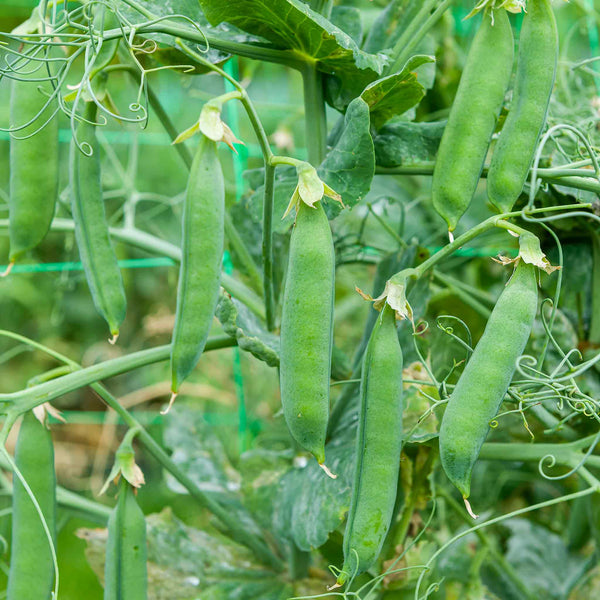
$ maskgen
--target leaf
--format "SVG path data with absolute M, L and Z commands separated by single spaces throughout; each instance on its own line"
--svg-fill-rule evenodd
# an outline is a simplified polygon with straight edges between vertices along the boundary
M 334 25 L 349 35 L 357 45 L 361 45 L 363 34 L 363 29 L 361 19 L 361 14 L 359 9 L 355 7 L 345 6 L 334 6 L 331 12 L 330 21 Z
M 281 536 L 292 540 L 302 550 L 307 551 L 313 548 L 318 548 L 326 542 L 330 533 L 340 525 L 349 509 L 351 491 L 354 472 L 356 424 L 346 428 L 342 433 L 326 445 L 326 458 L 328 467 L 337 475 L 337 479 L 328 478 L 315 460 L 306 460 L 284 476 L 280 483 L 276 498 L 274 519 L 277 530 Z
M 416 164 L 434 161 L 446 123 L 446 121 L 436 122 L 422 122 L 417 123 L 395 120 L 382 127 L 374 140 L 374 146 L 377 165 L 384 167 L 392 167 Z
M 174 516 L 171 509 L 167 507 L 160 512 L 146 517 L 147 525 L 149 600 L 188 600 L 192 598 L 231 598 L 250 599 L 258 586 L 265 592 L 265 598 L 281 598 L 281 596 L 269 595 L 273 590 L 281 590 L 285 584 L 255 563 L 251 552 L 215 531 L 205 531 L 188 526 Z M 79 529 L 76 534 L 87 542 L 86 556 L 90 565 L 102 582 L 104 572 L 104 558 L 107 534 L 106 529 Z M 235 582 L 237 596 L 227 596 L 233 582 Z M 214 596 L 204 596 L 209 589 Z
M 255 315 L 242 303 L 224 293 L 220 299 L 216 312 L 217 317 L 223 326 L 225 333 L 237 339 L 238 347 L 242 350 L 250 353 L 273 368 L 279 366 L 279 338 L 265 330 Z
M 389 2 L 385 9 L 379 13 L 370 30 L 363 48 L 366 52 L 375 53 L 392 48 L 395 42 L 422 6 L 422 0 L 394 0 Z
M 361 98 L 356 98 L 349 106 L 345 116 L 344 128 L 335 146 L 328 154 L 317 170 L 320 177 L 341 195 L 345 206 L 353 207 L 366 195 L 370 188 L 375 169 L 375 159 L 373 143 L 370 133 L 370 120 L 368 106 Z M 328 213 L 338 214 L 340 209 L 333 208 L 330 203 Z
M 587 560 L 582 556 L 570 554 L 562 538 L 540 525 L 526 520 L 516 518 L 505 522 L 505 526 L 510 530 L 511 534 L 507 542 L 506 558 L 534 597 L 547 599 L 566 600 L 570 590 L 583 574 Z
M 378 80 L 368 85 L 361 94 L 361 98 L 368 104 L 371 112 L 371 121 L 373 126 L 378 129 L 394 116 L 402 114 L 419 103 L 425 94 L 425 88 L 417 79 L 417 74 L 413 71 L 422 65 L 435 62 L 434 57 L 421 55 L 412 57 L 401 71 Z
M 343 110 L 355 96 L 381 73 L 386 61 L 384 57 L 370 54 L 359 49 L 352 37 L 338 28 L 299 0 L 230 0 L 226 2 L 219 0 L 199 0 L 209 22 L 214 25 L 227 22 L 247 32 L 261 37 L 269 41 L 279 48 L 289 50 L 303 61 L 308 57 L 315 60 L 320 71 L 334 75 L 337 82 L 329 98 L 337 109 Z

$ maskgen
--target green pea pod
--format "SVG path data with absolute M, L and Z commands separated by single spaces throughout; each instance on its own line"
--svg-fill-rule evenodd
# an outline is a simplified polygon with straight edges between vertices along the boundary
M 461 217 L 468 207 L 476 190 L 490 143 L 509 83 L 513 65 L 514 41 L 507 12 L 503 9 L 491 12 L 487 10 L 471 46 L 460 82 L 441 141 L 434 170 L 432 185 L 433 204 L 435 209 L 447 222 L 449 231 L 453 231 Z
M 502 213 L 510 211 L 521 193 L 529 172 L 540 136 L 545 124 L 549 102 L 555 80 L 558 56 L 558 37 L 556 21 L 549 0 L 529 0 L 520 35 L 518 61 L 512 104 L 508 115 L 492 156 L 487 182 L 488 196 L 492 204 Z
M 535 267 L 521 260 L 498 300 L 488 320 L 486 327 L 451 396 L 442 420 L 439 437 L 440 453 L 443 468 L 450 480 L 467 499 L 470 494 L 471 472 L 490 427 L 490 423 L 496 416 L 516 369 L 516 362 L 524 349 L 531 332 L 537 308 L 537 284 Z
M 146 524 L 144 515 L 137 503 L 133 487 L 122 477 L 119 486 L 119 495 L 116 506 L 109 519 L 108 526 L 108 538 L 106 552 L 104 592 L 104 600 L 147 600 L 147 567 Z
M 311 208 L 303 202 L 299 202 L 295 224 L 290 241 L 289 260 L 282 309 L 280 361 L 280 385 L 284 415 L 291 434 L 300 445 L 313 454 L 321 466 L 325 461 L 325 443 L 329 413 L 329 394 L 332 348 L 335 258 L 331 231 L 327 217 L 320 202 Z
M 175 395 L 181 384 L 195 367 L 204 349 L 218 302 L 219 296 L 222 259 L 224 247 L 224 224 L 225 198 L 223 174 L 217 153 L 217 146 L 215 142 L 202 135 L 191 169 L 186 192 L 183 220 L 182 255 L 177 300 L 177 307 L 171 354 L 172 390 Z
M 97 108 L 94 102 L 88 102 L 85 108 L 84 119 L 77 128 L 77 139 L 86 151 L 91 151 L 93 155 L 87 156 L 72 142 L 70 152 L 70 174 L 73 218 L 75 225 L 75 234 L 81 260 L 95 307 L 107 322 L 114 340 L 118 337 L 119 329 L 124 319 L 126 311 L 126 298 L 121 274 L 110 237 L 102 194 L 100 151 L 96 136 L 94 123 L 96 118 Z
M 30 497 L 19 479 L 15 476 L 13 493 L 12 538 L 11 558 L 7 592 L 7 600 L 50 600 L 54 581 L 54 567 L 48 538 L 38 513 Z M 54 450 L 50 431 L 38 421 L 33 412 L 29 411 L 24 415 L 18 437 L 15 453 L 15 463 L 36 498 L 54 542 L 55 539 L 56 505 L 56 479 L 54 467 Z
M 380 552 L 392 519 L 398 483 L 400 456 L 403 439 L 402 416 L 403 412 L 402 379 L 403 357 L 397 334 L 394 312 L 387 304 L 378 317 L 368 343 L 363 362 L 361 384 L 361 401 L 356 448 L 356 465 L 352 496 L 344 540 L 344 565 L 337 582 L 341 586 L 350 576 L 364 572 L 373 565 Z
M 46 236 L 54 216 L 57 197 L 59 172 L 58 165 L 59 150 L 58 141 L 58 117 L 52 113 L 58 108 L 55 100 L 43 109 L 53 91 L 50 81 L 34 81 L 34 79 L 48 77 L 47 68 L 43 66 L 26 75 L 20 73 L 18 77 L 25 77 L 29 79 L 24 81 L 13 81 L 10 98 L 10 128 L 20 127 L 35 118 L 32 123 L 12 134 L 10 140 L 10 159 L 9 228 L 10 248 L 9 259 L 11 263 L 21 258 L 24 253 L 36 247 Z M 28 65 L 25 70 L 32 71 L 37 67 Z M 32 134 L 28 139 L 20 139 Z

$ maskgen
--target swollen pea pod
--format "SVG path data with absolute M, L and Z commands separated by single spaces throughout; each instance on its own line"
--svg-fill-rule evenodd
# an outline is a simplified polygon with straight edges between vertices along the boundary
M 531 332 L 537 308 L 537 284 L 535 267 L 520 260 L 511 278 L 498 300 L 490 316 L 485 329 L 450 398 L 442 420 L 439 437 L 440 453 L 443 468 L 449 478 L 462 494 L 465 499 L 469 497 L 472 468 L 477 460 L 481 448 L 490 428 L 490 423 L 496 416 L 516 369 L 516 362 L 523 351 Z
M 34 81 L 34 79 L 48 77 L 45 66 L 38 68 L 27 66 L 28 74 L 19 73 L 19 77 L 29 79 L 22 81 L 13 80 L 10 99 L 10 127 L 14 128 L 24 125 L 38 115 L 32 123 L 12 134 L 10 140 L 10 171 L 9 230 L 10 246 L 9 261 L 13 263 L 39 244 L 47 234 L 54 216 L 57 197 L 59 173 L 58 164 L 59 153 L 58 132 L 58 118 L 53 114 L 57 106 L 55 99 L 44 108 L 53 91 L 52 84 L 48 81 Z M 32 134 L 28 139 L 20 139 Z
M 50 600 L 54 581 L 54 567 L 49 540 L 39 515 L 28 493 L 18 477 L 14 477 L 13 494 L 12 537 L 12 548 L 7 593 L 7 600 Z M 18 437 L 15 453 L 15 463 L 34 495 L 43 515 L 54 542 L 55 538 L 56 508 L 56 477 L 54 467 L 54 452 L 51 433 L 36 417 L 30 410 L 24 415 Z
M 147 569 L 146 522 L 142 511 L 136 501 L 134 488 L 122 477 L 119 486 L 119 494 L 116 506 L 111 514 L 108 524 L 108 538 L 106 552 L 104 592 L 104 600 L 147 600 Z
M 344 565 L 337 581 L 338 586 L 344 584 L 349 577 L 363 572 L 371 567 L 379 555 L 393 516 L 399 473 L 400 456 L 403 439 L 402 416 L 403 412 L 402 387 L 403 358 L 396 328 L 394 311 L 386 305 L 378 317 L 368 343 L 363 362 L 361 385 L 361 401 L 356 449 L 356 465 L 351 503 L 344 539 Z
M 120 326 L 124 319 L 126 311 L 126 298 L 121 274 L 115 253 L 111 243 L 102 194 L 100 151 L 96 136 L 94 123 L 96 118 L 97 108 L 94 102 L 88 102 L 85 107 L 84 120 L 77 127 L 77 139 L 84 149 L 92 152 L 91 156 L 83 154 L 73 140 L 70 151 L 70 175 L 72 200 L 71 204 L 77 244 L 89 288 L 96 308 L 107 322 L 114 342 L 118 336 Z
M 549 0 L 529 0 L 520 35 L 518 61 L 512 104 L 492 157 L 487 182 L 488 196 L 492 204 L 502 213 L 510 211 L 521 193 L 533 160 L 538 141 L 545 124 L 550 98 L 555 80 L 558 56 L 558 37 L 556 21 Z
M 450 232 L 454 230 L 459 220 L 468 207 L 476 190 L 490 143 L 509 83 L 513 64 L 514 44 L 511 26 L 505 9 L 484 12 L 482 22 L 472 43 L 448 121 L 441 140 L 433 175 L 432 192 L 434 209 L 446 220 Z
M 224 228 L 225 196 L 223 175 L 217 152 L 217 143 L 202 135 L 192 165 L 186 191 L 183 220 L 182 257 L 177 298 L 177 306 L 171 353 L 172 391 L 176 395 L 181 384 L 196 366 L 207 340 L 219 298 L 222 259 L 224 247 Z
M 290 241 L 289 260 L 282 309 L 280 363 L 280 384 L 284 415 L 291 434 L 300 445 L 314 455 L 320 465 L 325 465 L 325 443 L 329 413 L 329 394 L 332 348 L 335 258 L 331 229 L 325 212 L 319 201 L 313 208 L 300 201 L 297 211 L 296 220 Z

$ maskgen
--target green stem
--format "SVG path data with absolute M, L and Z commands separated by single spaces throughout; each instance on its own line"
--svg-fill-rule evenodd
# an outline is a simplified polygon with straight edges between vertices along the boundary
M 323 82 L 323 78 L 321 73 L 317 71 L 315 63 L 307 63 L 302 70 L 304 93 L 306 145 L 308 153 L 308 160 L 315 168 L 319 165 L 325 157 L 327 132 Z
M 591 309 L 592 307 L 589 335 L 589 342 L 596 345 L 600 345 L 600 233 L 596 230 L 592 230 L 592 237 L 593 254 L 592 259 L 592 278 L 591 301 Z
M 441 4 L 436 8 L 434 12 L 428 15 L 424 22 L 419 23 L 418 31 L 414 31 L 409 32 L 410 24 L 402 37 L 406 42 L 399 52 L 391 67 L 386 72 L 391 73 L 399 72 L 404 66 L 410 57 L 416 47 L 430 30 L 437 23 L 444 13 L 452 5 L 452 0 L 443 0 Z M 407 31 L 408 35 L 413 37 L 405 37 Z
M 542 180 L 549 183 L 596 193 L 600 195 L 600 183 L 595 177 L 593 172 L 588 169 L 564 169 L 558 168 L 542 168 L 537 170 L 537 176 Z M 402 166 L 389 168 L 381 167 L 376 167 L 376 174 L 405 175 L 419 175 L 428 176 L 433 175 L 434 166 L 434 162 L 429 162 L 412 165 Z M 480 177 L 486 178 L 488 175 L 489 166 L 485 166 Z
M 148 365 L 166 360 L 170 357 L 171 345 L 165 345 L 140 351 L 90 366 L 36 386 L 15 392 L 0 394 L 0 402 L 10 403 L 7 414 L 18 415 L 34 408 L 39 405 L 53 400 L 60 396 L 103 379 L 108 378 Z M 205 351 L 236 346 L 236 340 L 228 336 L 209 338 L 205 347 Z
M 231 249 L 233 250 L 243 266 L 249 278 L 253 290 L 260 293 L 263 287 L 263 279 L 247 247 L 240 236 L 238 231 L 230 217 L 229 212 L 225 212 L 225 233 Z
M 267 327 L 269 331 L 275 330 L 275 308 L 273 278 L 273 259 L 272 236 L 272 226 L 274 206 L 274 185 L 275 167 L 267 162 L 265 164 L 265 175 L 263 205 L 263 230 L 262 245 L 264 280 L 263 278 L 266 319 Z
M 399 283 L 403 283 L 410 277 L 415 279 L 420 277 L 442 260 L 450 255 L 467 243 L 484 233 L 496 227 L 500 227 L 512 229 L 515 227 L 505 221 L 506 219 L 523 216 L 521 211 L 512 212 L 493 216 L 480 223 L 445 246 L 417 267 L 403 270 L 393 276 L 390 280 Z M 579 203 L 581 204 L 565 205 L 535 209 L 526 214 L 538 214 L 546 212 L 555 212 L 560 211 L 590 209 L 592 205 L 588 203 Z
M 415 34 L 424 24 L 429 16 L 432 9 L 435 4 L 435 0 L 424 0 L 424 1 L 419 11 L 406 27 L 401 35 L 396 42 L 392 50 L 389 65 L 386 69 L 384 74 L 389 75 L 395 72 L 399 69 L 398 65 L 399 61 Z
M 168 257 L 177 262 L 181 262 L 181 249 L 167 241 L 140 230 L 132 228 L 110 228 L 111 236 L 130 245 L 147 251 L 154 255 L 160 255 Z M 261 319 L 265 321 L 265 311 L 260 298 L 251 290 L 242 283 L 231 276 L 223 272 L 221 276 L 221 285 L 225 290 L 244 304 L 256 315 Z M 55 218 L 51 226 L 52 231 L 69 232 L 74 232 L 74 224 L 71 219 Z M 9 225 L 9 219 L 0 219 L 0 229 L 7 229 Z

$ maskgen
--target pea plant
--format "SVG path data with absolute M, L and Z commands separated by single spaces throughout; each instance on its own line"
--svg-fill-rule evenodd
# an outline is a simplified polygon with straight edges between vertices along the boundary
M 394 600 L 435 598 L 570 599 L 597 597 L 600 590 L 600 455 L 600 214 L 598 14 L 592 2 L 536 0 L 401 0 L 383 1 L 219 0 L 42 0 L 25 22 L 2 35 L 0 74 L 11 100 L 3 130 L 10 135 L 8 217 L 0 222 L 9 239 L 4 289 L 31 263 L 43 263 L 52 239 L 74 244 L 88 288 L 82 303 L 94 306 L 96 343 L 108 340 L 114 357 L 88 363 L 68 355 L 63 346 L 3 328 L 7 362 L 23 347 L 47 357 L 50 365 L 1 394 L 0 487 L 8 499 L 2 568 L 8 600 L 69 598 L 69 579 L 76 576 L 61 555 L 60 532 L 74 515 L 100 527 L 78 529 L 105 600 L 346 598 Z M 88 387 L 101 400 L 107 421 L 124 424 L 101 490 L 72 491 L 57 483 L 54 447 L 62 397 Z M 231 351 L 248 366 L 252 385 L 268 381 L 247 408 L 267 423 L 238 447 L 206 422 L 191 389 L 213 357 Z M 139 275 L 124 273 L 122 255 L 136 254 L 179 267 L 173 286 L 174 312 L 164 345 L 131 343 L 146 316 L 134 297 Z M 124 160 L 108 139 L 112 131 L 132 131 L 140 141 L 157 132 L 170 138 L 169 155 L 188 181 L 175 195 L 141 191 L 140 180 L 168 180 L 171 164 L 138 162 L 139 142 L 131 143 Z M 273 124 L 252 78 L 260 71 L 297 81 L 301 101 L 284 122 Z M 169 382 L 160 388 L 159 435 L 124 398 L 141 387 L 141 369 Z M 161 81 L 185 93 L 185 106 L 174 106 L 157 90 Z M 176 516 L 176 495 L 194 502 L 194 518 Z M 153 503 L 157 469 L 171 492 Z M 166 294 L 155 282 L 151 294 Z

